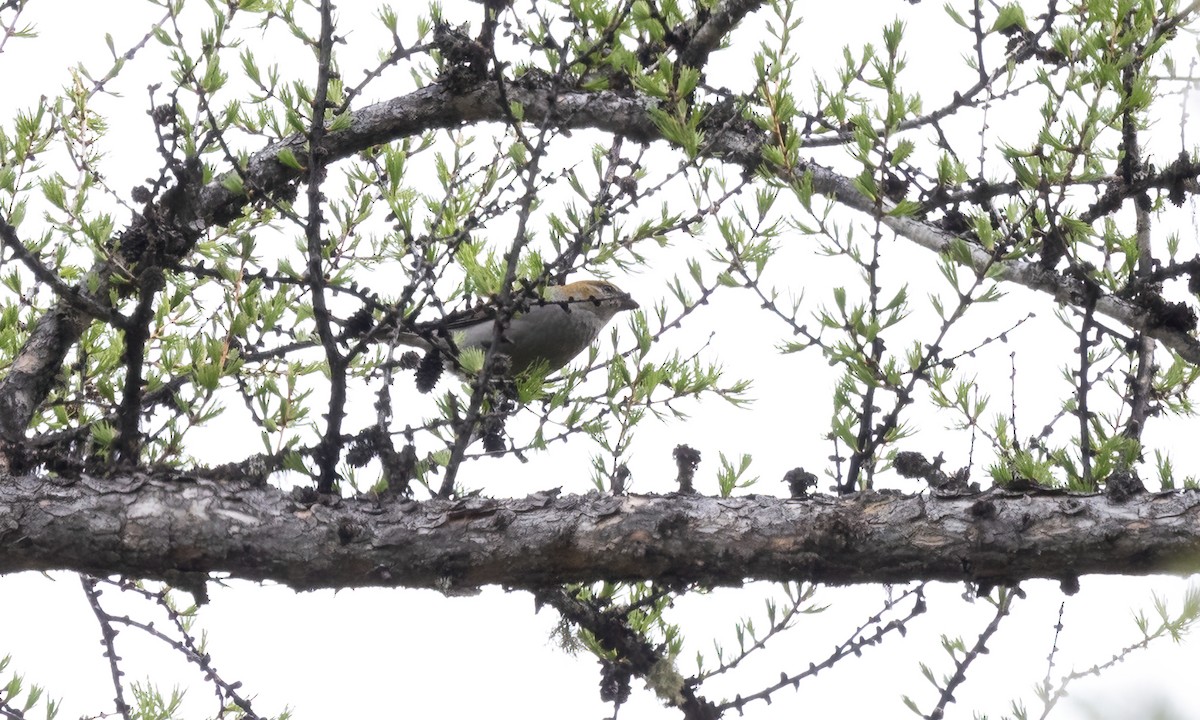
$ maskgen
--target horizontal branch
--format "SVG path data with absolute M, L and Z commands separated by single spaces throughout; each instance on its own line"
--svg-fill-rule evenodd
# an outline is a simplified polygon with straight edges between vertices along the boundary
M 937 580 L 997 583 L 1044 576 L 1071 582 L 1082 574 L 1192 573 L 1200 570 L 1200 491 L 1138 494 L 1119 504 L 1101 495 L 992 491 L 953 499 L 885 492 L 802 500 L 765 497 L 534 495 L 523 499 L 440 501 L 342 499 L 326 504 L 246 481 L 135 474 L 72 481 L 38 476 L 0 477 L 0 572 L 59 569 L 181 580 L 195 573 L 274 581 L 299 590 L 361 586 L 406 586 L 461 591 L 489 584 L 530 588 L 570 582 L 642 580 L 736 586 L 750 580 L 805 580 L 836 584 Z

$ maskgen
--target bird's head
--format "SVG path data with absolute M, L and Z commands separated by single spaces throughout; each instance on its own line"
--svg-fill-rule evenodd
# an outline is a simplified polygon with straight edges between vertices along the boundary
M 638 309 L 639 305 L 631 296 L 611 282 L 600 280 L 581 280 L 564 285 L 546 288 L 546 300 L 553 302 L 591 303 L 615 313 L 620 311 Z

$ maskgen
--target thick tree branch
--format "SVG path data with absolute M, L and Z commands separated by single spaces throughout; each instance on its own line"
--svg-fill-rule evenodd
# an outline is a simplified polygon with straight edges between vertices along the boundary
M 73 481 L 37 476 L 4 477 L 0 483 L 0 572 L 62 569 L 178 580 L 190 573 L 223 573 L 241 579 L 270 580 L 298 589 L 364 586 L 434 587 L 448 592 L 490 584 L 532 588 L 577 581 L 628 580 L 734 585 L 753 580 L 804 580 L 840 584 L 933 580 L 996 583 L 1050 576 L 1071 583 L 1080 575 L 1200 572 L 1200 490 L 1136 495 L 1119 504 L 1102 495 L 995 491 L 949 498 L 881 493 L 799 500 L 764 497 L 536 495 L 521 499 L 411 502 L 346 499 L 328 505 L 243 481 L 134 474 Z
M 765 4 L 764 0 L 724 0 L 681 26 L 673 29 L 676 35 L 686 38 L 686 42 L 679 54 L 679 60 L 683 65 L 701 69 L 707 62 L 710 54 L 718 48 L 728 35 L 745 17 Z

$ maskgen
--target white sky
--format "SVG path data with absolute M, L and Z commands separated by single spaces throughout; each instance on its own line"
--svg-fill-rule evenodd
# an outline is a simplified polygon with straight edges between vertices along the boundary
M 297 594 L 282 588 L 235 582 L 211 589 L 213 601 L 200 612 L 216 666 L 226 679 L 241 681 L 261 715 L 293 707 L 295 718 L 517 715 L 528 718 L 605 717 L 610 709 L 598 700 L 596 662 L 584 654 L 574 658 L 553 647 L 554 612 L 534 613 L 530 596 L 489 588 L 476 598 L 448 598 L 429 591 L 367 590 Z M 734 296 L 702 312 L 672 340 L 682 349 L 699 347 L 717 330 L 711 355 L 729 365 L 731 377 L 758 376 L 757 401 L 750 411 L 736 411 L 715 401 L 690 408 L 693 420 L 647 429 L 632 462 L 635 492 L 669 492 L 674 472 L 668 449 L 683 441 L 704 450 L 699 490 L 714 493 L 717 452 L 755 454 L 756 492 L 782 494 L 776 480 L 791 467 L 824 468 L 830 447 L 821 440 L 829 414 L 825 362 L 815 352 L 783 358 L 772 353 L 762 326 L 742 321 L 756 306 L 748 297 Z M 1031 700 L 1031 686 L 1044 676 L 1060 602 L 1067 602 L 1057 670 L 1103 662 L 1137 638 L 1131 613 L 1150 604 L 1152 591 L 1178 606 L 1188 581 L 1174 578 L 1083 578 L 1081 594 L 1065 599 L 1053 583 L 1035 582 L 960 693 L 948 717 L 970 717 L 971 710 L 1000 717 L 1014 698 Z M 917 664 L 924 661 L 940 676 L 950 671 L 938 635 L 961 635 L 969 646 L 990 617 L 986 604 L 961 601 L 962 587 L 942 585 L 930 590 L 930 612 L 910 624 L 909 633 L 775 697 L 774 705 L 749 705 L 747 717 L 906 717 L 898 696 L 908 692 L 927 710 L 934 702 Z M 14 667 L 67 702 L 62 718 L 108 710 L 113 697 L 96 627 L 74 576 L 56 573 L 50 577 L 28 574 L 0 579 L 0 653 L 14 654 Z M 69 81 L 68 68 L 82 59 L 97 74 L 107 69 L 104 31 L 111 31 L 119 52 L 141 37 L 154 8 L 136 5 L 42 0 L 23 18 L 38 25 L 42 39 L 10 42 L 0 62 L 11 83 L 0 100 L 0 119 Z M 910 22 L 906 45 L 914 77 L 926 78 L 925 108 L 940 106 L 967 75 L 957 57 L 967 46 L 942 47 L 956 35 L 937 4 L 857 3 L 853 23 L 836 4 L 815 4 L 802 31 L 810 68 L 825 73 L 840 62 L 840 46 L 880 40 L 878 27 L 899 13 Z M 1198 658 L 1196 646 L 1162 643 L 1103 676 L 1079 682 L 1069 703 L 1053 716 L 1062 719 L 1146 717 L 1157 702 L 1174 709 L 1163 717 L 1200 716 L 1190 681 Z M 1058 409 L 1051 396 L 1063 383 L 1056 367 L 1042 361 L 1074 343 L 1060 331 L 1044 298 L 1011 289 L 1019 306 L 981 315 L 979 340 L 1036 306 L 1042 316 L 1013 335 L 1012 346 L 992 346 L 975 361 L 978 373 L 1008 373 L 1008 352 L 1016 350 L 1019 372 L 1018 407 L 1027 414 L 1027 435 Z M 784 672 L 795 673 L 819 661 L 880 605 L 882 588 L 823 588 L 814 600 L 830 609 L 807 619 L 729 685 L 703 688 L 709 699 L 755 690 Z M 123 97 L 102 100 L 113 112 L 115 162 L 107 167 L 113 187 L 127 189 L 157 167 L 149 121 L 143 113 L 152 63 L 112 87 Z M 733 623 L 742 616 L 764 618 L 761 601 L 769 586 L 682 599 L 674 611 L 691 644 L 679 667 L 689 675 L 697 648 L 709 654 L 711 635 L 733 648 Z M 212 714 L 211 694 L 169 654 L 148 650 L 133 631 L 120 635 L 127 678 L 151 676 L 166 691 L 174 682 L 190 686 L 187 718 Z M 578 493 L 588 490 L 587 448 L 577 440 L 503 487 L 489 492 L 518 494 L 557 485 Z M 807 296 L 828 304 L 830 287 L 854 275 L 833 260 L 816 261 L 800 237 L 788 252 L 804 270 Z M 344 74 L 353 82 L 387 41 L 383 31 L 368 20 L 353 20 L 349 46 L 340 49 Z M 937 283 L 931 256 L 898 240 L 888 247 L 884 270 L 921 288 Z M 735 36 L 738 47 L 717 57 L 711 79 L 739 88 L 751 79 L 745 62 L 762 30 L 750 25 Z M 636 683 L 634 697 L 620 712 L 625 719 L 673 717 Z M 643 302 L 663 295 L 663 277 L 655 270 L 620 282 Z M 932 455 L 943 446 L 951 468 L 966 463 L 963 435 L 944 443 L 932 431 L 922 446 Z M 1177 446 L 1180 475 L 1199 474 L 1193 442 Z M 447 3 L 450 19 L 475 19 L 477 5 Z M 311 58 L 280 58 L 291 72 L 304 77 Z M 1161 136 L 1164 164 L 1178 149 L 1178 134 Z M 478 462 L 463 475 L 480 483 L 493 468 Z M 260 59 L 291 46 L 256 43 Z M 238 441 L 227 435 L 199 437 L 227 449 Z M 345 19 L 367 7 L 347 2 L 340 12 Z M 1180 437 L 1194 436 L 1194 424 L 1173 426 Z M 245 451 L 257 450 L 256 432 Z M 1181 252 L 1195 254 L 1194 239 Z

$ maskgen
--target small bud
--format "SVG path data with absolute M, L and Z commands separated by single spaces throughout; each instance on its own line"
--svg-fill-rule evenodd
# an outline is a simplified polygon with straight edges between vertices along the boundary
M 803 499 L 810 497 L 810 490 L 816 487 L 818 481 L 816 475 L 805 470 L 803 468 L 797 467 L 787 472 L 782 480 L 789 485 L 789 492 L 791 497 Z
M 701 460 L 701 452 L 681 443 L 674 449 L 673 454 L 678 470 L 677 480 L 681 493 L 688 494 L 695 493 L 693 482 L 696 470 Z

